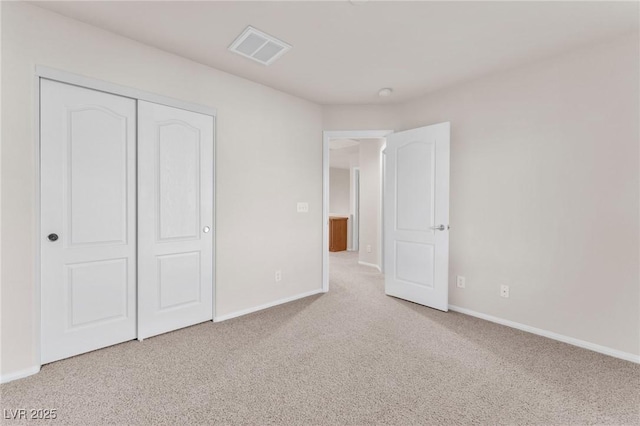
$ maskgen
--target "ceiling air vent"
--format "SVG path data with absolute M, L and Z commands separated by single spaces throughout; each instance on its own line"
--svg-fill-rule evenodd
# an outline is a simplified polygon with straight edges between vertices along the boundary
M 289 50 L 292 46 L 278 39 L 260 31 L 250 26 L 249 25 L 237 39 L 229 46 L 229 50 L 236 53 L 265 65 L 269 65 Z

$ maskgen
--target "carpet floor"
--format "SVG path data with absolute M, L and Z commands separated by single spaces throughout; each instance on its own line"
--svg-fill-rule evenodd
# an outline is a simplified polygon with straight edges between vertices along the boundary
M 277 424 L 308 425 L 340 424 L 361 425 L 386 424 L 404 425 L 507 424 L 640 424 L 640 366 L 627 362 L 457 313 L 444 313 L 384 295 L 382 276 L 369 267 L 359 266 L 354 253 L 331 254 L 330 292 L 220 323 L 205 323 L 138 342 L 133 341 L 46 365 L 39 374 L 0 386 L 2 409 L 58 409 L 55 424 L 250 424 L 254 425 Z M 3 424 L 37 424 L 46 422 L 3 420 Z

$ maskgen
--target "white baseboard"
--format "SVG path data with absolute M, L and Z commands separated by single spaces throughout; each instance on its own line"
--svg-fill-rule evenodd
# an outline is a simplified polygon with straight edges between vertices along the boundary
M 365 266 L 372 267 L 376 269 L 377 269 L 380 273 L 381 269 L 378 265 L 366 262 L 360 261 L 358 261 L 358 264 Z
M 40 371 L 40 366 L 33 366 L 33 367 L 15 372 L 3 375 L 0 376 L 0 383 L 6 383 L 33 375 Z
M 323 289 L 317 289 L 311 291 L 272 302 L 254 307 L 234 312 L 229 314 L 214 317 L 214 322 L 219 322 L 238 317 L 262 310 L 273 307 L 307 297 L 318 294 L 323 293 Z
M 453 305 L 449 305 L 450 310 L 475 317 L 492 322 L 555 340 L 617 358 L 640 364 L 640 355 L 636 355 L 631 353 L 621 351 L 604 346 L 585 341 L 545 330 L 508 320 L 496 317 Z

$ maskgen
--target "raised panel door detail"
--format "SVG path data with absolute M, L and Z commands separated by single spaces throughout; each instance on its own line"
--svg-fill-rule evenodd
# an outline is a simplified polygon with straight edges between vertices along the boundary
M 93 244 L 126 244 L 127 240 L 128 182 L 127 163 L 127 118 L 108 109 L 98 106 L 87 106 L 67 111 L 67 198 L 68 202 L 67 225 L 69 238 L 64 240 L 71 246 Z
M 396 265 L 395 271 L 396 273 L 396 279 L 413 284 L 426 287 L 433 287 L 434 257 L 435 252 L 433 244 L 426 244 L 411 242 L 396 241 L 395 251 Z
M 128 263 L 126 258 L 103 261 L 96 261 L 67 265 L 68 288 L 69 328 L 73 328 L 90 324 L 95 325 L 99 322 L 111 321 L 127 317 L 128 308 L 127 301 L 129 291 L 128 272 Z
M 158 240 L 194 239 L 200 237 L 200 134 L 199 130 L 185 123 L 178 121 L 168 121 L 158 125 L 158 162 L 157 167 L 158 185 Z
M 173 254 L 158 256 L 159 302 L 159 306 L 161 310 L 169 309 L 186 305 L 192 303 L 200 303 L 201 297 L 200 252 L 192 252 L 188 253 Z
M 434 143 L 416 141 L 397 148 L 396 205 L 396 226 L 398 230 L 419 231 L 429 231 L 433 223 L 433 217 L 434 205 L 433 201 L 434 187 Z

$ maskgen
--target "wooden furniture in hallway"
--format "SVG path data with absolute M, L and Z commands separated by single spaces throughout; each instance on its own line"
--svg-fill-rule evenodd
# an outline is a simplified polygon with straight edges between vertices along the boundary
M 332 252 L 344 251 L 347 250 L 347 225 L 348 217 L 329 217 L 329 251 Z

